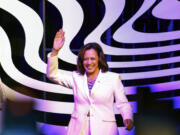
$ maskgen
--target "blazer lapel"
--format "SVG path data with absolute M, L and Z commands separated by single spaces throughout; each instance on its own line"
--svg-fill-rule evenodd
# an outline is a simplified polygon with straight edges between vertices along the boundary
M 89 92 L 88 84 L 87 81 L 87 77 L 86 73 L 84 73 L 83 82 L 83 88 L 85 93 L 88 98 L 89 99 L 90 99 Z
M 93 97 L 96 92 L 100 87 L 100 83 L 102 79 L 103 75 L 104 74 L 100 71 L 102 70 L 100 70 L 96 80 L 93 87 L 91 91 L 91 98 L 93 98 Z

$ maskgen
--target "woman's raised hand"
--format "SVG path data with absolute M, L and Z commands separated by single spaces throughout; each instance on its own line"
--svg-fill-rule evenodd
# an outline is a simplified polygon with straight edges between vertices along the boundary
M 61 28 L 56 34 L 54 40 L 52 52 L 51 56 L 53 56 L 57 55 L 59 50 L 63 47 L 65 39 L 64 35 L 65 33 Z
M 59 50 L 63 47 L 65 39 L 64 34 L 65 33 L 61 28 L 56 34 L 54 39 L 53 48 L 53 49 L 58 50 Z

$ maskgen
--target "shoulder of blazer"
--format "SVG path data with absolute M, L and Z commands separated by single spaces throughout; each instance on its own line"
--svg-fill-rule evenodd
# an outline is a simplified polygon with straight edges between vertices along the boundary
M 117 73 L 108 71 L 106 72 L 101 73 L 103 74 L 108 77 L 108 76 L 111 77 L 116 77 L 114 78 L 121 76 Z
M 79 73 L 81 72 L 77 71 L 73 71 L 73 77 L 78 78 L 80 77 L 81 78 L 85 76 Z
M 116 81 L 120 79 L 121 78 L 119 74 L 114 72 L 106 71 L 108 72 L 102 72 L 101 75 L 102 73 L 102 78 L 103 78 L 108 81 Z

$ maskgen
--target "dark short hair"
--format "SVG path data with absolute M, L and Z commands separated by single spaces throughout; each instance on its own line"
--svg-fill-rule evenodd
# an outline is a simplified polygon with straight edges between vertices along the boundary
M 98 65 L 100 70 L 101 68 L 102 72 L 107 72 L 108 70 L 108 65 L 102 49 L 100 45 L 96 43 L 89 43 L 84 46 L 82 46 L 78 54 L 77 63 L 77 70 L 79 73 L 83 75 L 85 72 L 85 70 L 83 65 L 84 55 L 86 51 L 90 49 L 94 49 L 97 53 L 99 60 Z

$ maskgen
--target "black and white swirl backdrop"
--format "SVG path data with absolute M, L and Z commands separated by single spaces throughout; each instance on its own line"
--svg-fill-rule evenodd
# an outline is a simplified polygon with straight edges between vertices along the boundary
M 38 125 L 41 130 L 47 134 L 51 134 L 51 132 L 56 132 L 62 135 L 66 134 L 66 127 L 69 121 L 71 113 L 73 109 L 73 98 L 71 90 L 53 83 L 46 78 L 46 73 L 47 55 L 51 50 L 54 36 L 60 27 L 64 28 L 66 39 L 65 44 L 58 56 L 61 63 L 61 69 L 70 72 L 76 69 L 76 64 L 77 54 L 81 46 L 90 42 L 96 42 L 101 45 L 105 53 L 111 71 L 120 73 L 122 78 L 129 101 L 132 103 L 134 114 L 138 114 L 137 101 L 137 88 L 142 87 L 149 87 L 151 91 L 158 99 L 163 100 L 169 99 L 173 101 L 173 109 L 180 109 L 180 17 L 180 0 L 85 0 L 0 0 L 0 74 L 3 84 L 6 89 L 6 95 L 11 99 L 32 99 L 36 102 L 35 109 L 42 117 L 37 120 Z M 118 123 L 120 134 L 135 134 L 134 131 L 127 132 L 124 128 L 119 114 L 115 107 L 116 118 L 121 120 Z

